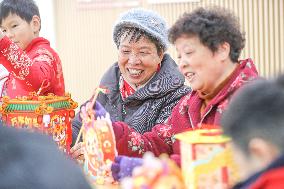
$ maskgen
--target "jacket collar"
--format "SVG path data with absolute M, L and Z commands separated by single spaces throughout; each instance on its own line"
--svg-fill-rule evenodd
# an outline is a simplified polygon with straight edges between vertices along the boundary
M 188 112 L 191 120 L 193 124 L 192 127 L 196 127 L 199 123 L 202 123 L 202 121 L 211 111 L 213 109 L 232 94 L 240 87 L 249 81 L 256 78 L 258 74 L 256 69 L 251 59 L 245 59 L 247 60 L 240 61 L 239 64 L 240 64 L 233 73 L 228 81 L 215 97 L 209 102 L 202 114 L 201 116 L 200 113 L 203 99 L 200 98 L 197 91 L 193 91 L 191 95 L 191 97 L 188 103 L 190 108 L 188 108 Z
M 24 51 L 29 52 L 33 47 L 38 45 L 41 44 L 45 44 L 50 45 L 50 42 L 46 39 L 42 37 L 37 37 L 33 39 L 25 49 Z
M 128 99 L 125 99 L 130 101 L 135 100 L 140 100 L 142 101 L 148 98 L 154 98 L 152 97 L 158 98 L 162 97 L 166 94 L 177 89 L 183 85 L 184 85 L 185 80 L 183 75 L 178 71 L 177 66 L 173 59 L 167 54 L 165 54 L 162 61 L 161 65 L 161 69 L 155 75 L 144 87 L 139 89 L 138 92 L 131 96 L 130 95 Z M 145 94 L 146 95 L 141 95 L 141 94 Z
M 247 59 L 239 62 L 239 65 L 233 73 L 225 86 L 220 91 L 216 96 L 216 97 L 212 99 L 208 105 L 214 105 L 218 104 L 226 98 L 227 98 L 227 96 L 232 94 L 238 89 L 246 83 L 254 79 L 258 76 L 258 73 L 251 59 Z

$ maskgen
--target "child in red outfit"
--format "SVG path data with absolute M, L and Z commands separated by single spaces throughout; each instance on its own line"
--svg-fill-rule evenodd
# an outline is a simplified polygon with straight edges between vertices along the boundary
M 45 95 L 49 93 L 53 93 L 56 95 L 64 95 L 65 91 L 64 81 L 60 58 L 50 46 L 49 41 L 39 36 L 39 32 L 41 27 L 40 14 L 37 6 L 33 0 L 3 0 L 0 5 L 0 25 L 1 29 L 0 34 L 0 62 L 9 72 L 8 80 L 4 83 L 4 87 L 1 87 L 1 96 L 6 95 L 13 99 L 17 96 L 25 96 L 34 91 L 41 95 Z

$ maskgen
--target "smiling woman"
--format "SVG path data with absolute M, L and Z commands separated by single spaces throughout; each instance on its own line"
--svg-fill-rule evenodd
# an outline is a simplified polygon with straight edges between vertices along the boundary
M 123 121 L 136 131 L 142 134 L 151 130 L 153 126 L 160 123 L 164 123 L 169 116 L 173 107 L 178 103 L 179 99 L 190 91 L 189 87 L 184 85 L 185 81 L 183 75 L 179 72 L 176 64 L 170 56 L 165 53 L 168 45 L 167 32 L 167 28 L 164 19 L 155 12 L 143 9 L 133 9 L 123 14 L 122 14 L 115 24 L 113 34 L 113 38 L 118 50 L 118 61 L 110 67 L 101 80 L 100 85 L 108 88 L 111 93 L 105 94 L 100 94 L 97 99 L 110 115 L 113 121 Z M 79 130 L 82 124 L 79 118 L 79 113 L 73 121 L 73 138 L 76 140 Z M 75 151 L 78 149 L 74 147 Z
M 163 53 L 159 49 L 159 54 L 157 48 L 155 45 L 149 38 L 145 36 L 140 38 L 137 42 L 132 41 L 136 39 L 131 39 L 131 36 L 128 36 L 122 39 L 119 47 L 118 64 L 121 72 L 125 80 L 129 82 L 133 87 L 140 87 L 146 83 L 158 70 L 163 57 Z M 136 32 L 134 30 L 132 33 Z

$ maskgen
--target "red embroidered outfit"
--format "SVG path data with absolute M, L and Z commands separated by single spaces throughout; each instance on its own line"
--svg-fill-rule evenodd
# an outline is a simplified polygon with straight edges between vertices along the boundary
M 60 59 L 56 52 L 50 47 L 49 41 L 45 39 L 40 37 L 33 39 L 24 51 L 21 49 L 6 36 L 0 41 L 0 49 L 1 53 L 0 58 L 0 63 L 10 72 L 9 77 L 5 85 L 4 89 L 10 98 L 14 98 L 17 96 L 25 96 L 34 91 L 38 92 L 42 95 L 46 95 L 48 93 L 53 93 L 57 95 L 64 95 L 65 91 L 64 81 L 61 63 Z
M 219 125 L 220 118 L 230 99 L 237 89 L 247 82 L 257 77 L 257 71 L 251 59 L 246 59 L 248 60 L 240 61 L 239 65 L 223 85 L 222 89 L 211 99 L 203 110 L 204 99 L 201 99 L 198 92 L 194 91 L 183 97 L 174 108 L 171 115 L 166 123 L 157 125 L 153 128 L 151 132 L 147 132 L 142 135 L 136 132 L 123 122 L 114 122 L 113 126 L 116 139 L 117 150 L 120 155 L 124 155 L 136 157 L 141 157 L 145 151 L 152 151 L 157 156 L 163 153 L 173 155 L 172 158 L 178 161 L 180 152 L 179 142 L 174 139 L 174 135 L 191 129 L 200 129 L 199 124 L 210 124 Z

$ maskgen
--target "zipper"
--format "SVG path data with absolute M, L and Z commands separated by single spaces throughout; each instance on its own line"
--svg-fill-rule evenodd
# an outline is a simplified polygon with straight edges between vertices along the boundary
M 200 125 L 202 123 L 205 118 L 211 111 L 213 107 L 211 104 L 210 108 L 204 115 L 199 123 Z
M 196 129 L 195 128 L 193 124 L 192 119 L 190 113 L 189 114 L 189 118 L 191 125 L 192 129 Z
M 190 122 L 192 129 L 196 129 L 195 128 L 192 121 L 191 114 L 188 112 Z M 192 93 L 191 91 L 190 95 L 186 101 L 187 101 L 192 97 Z

